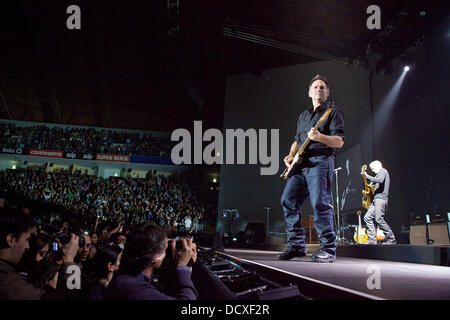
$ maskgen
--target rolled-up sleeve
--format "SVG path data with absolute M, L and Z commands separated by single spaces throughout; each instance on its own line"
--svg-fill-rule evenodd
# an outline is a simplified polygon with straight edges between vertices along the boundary
M 343 113 L 339 110 L 339 109 L 335 109 L 332 117 L 329 129 L 330 129 L 330 135 L 333 136 L 339 136 L 345 141 L 344 117 Z
M 300 144 L 302 143 L 301 134 L 301 115 L 300 115 L 297 121 L 296 135 L 294 136 L 294 140 Z

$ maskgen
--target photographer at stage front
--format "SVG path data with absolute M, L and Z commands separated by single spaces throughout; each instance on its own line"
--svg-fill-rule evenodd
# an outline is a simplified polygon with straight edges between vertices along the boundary
M 161 284 L 158 283 L 155 274 L 161 267 L 165 258 L 168 246 L 167 231 L 161 227 L 153 224 L 145 224 L 134 229 L 127 239 L 122 256 L 119 274 L 114 277 L 107 289 L 105 295 L 105 300 L 171 300 L 175 299 L 192 300 L 197 299 L 198 295 L 191 279 L 191 271 L 188 265 L 196 260 L 196 245 L 189 239 L 180 239 L 181 247 L 177 252 L 175 240 L 171 241 L 170 253 L 175 263 L 172 276 L 176 285 L 176 289 L 172 295 L 168 295 L 160 290 Z

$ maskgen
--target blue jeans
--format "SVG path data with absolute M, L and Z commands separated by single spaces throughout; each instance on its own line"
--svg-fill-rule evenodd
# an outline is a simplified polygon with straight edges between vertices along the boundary
M 332 187 L 334 164 L 334 157 L 320 155 L 305 160 L 304 167 L 302 172 L 291 177 L 287 182 L 281 198 L 281 203 L 283 210 L 286 224 L 287 240 L 289 249 L 302 250 L 306 249 L 305 239 L 306 235 L 301 223 L 302 205 L 309 195 L 314 214 L 314 223 L 319 239 L 319 250 L 335 255 L 336 249 L 336 239 L 334 229 L 334 223 L 333 210 L 330 204 L 332 195 Z

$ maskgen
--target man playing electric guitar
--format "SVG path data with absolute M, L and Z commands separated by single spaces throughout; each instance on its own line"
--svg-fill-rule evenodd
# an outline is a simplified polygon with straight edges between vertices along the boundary
M 335 150 L 342 147 L 344 143 L 344 120 L 342 112 L 326 101 L 330 93 L 328 82 L 324 77 L 316 76 L 310 81 L 308 94 L 312 102 L 311 106 L 302 112 L 298 118 L 296 136 L 289 153 L 284 159 L 287 168 L 292 167 L 294 159 L 299 151 L 304 150 L 303 159 L 298 171 L 293 173 L 288 179 L 281 198 L 281 204 L 283 209 L 286 225 L 288 249 L 277 256 L 280 260 L 287 260 L 306 255 L 305 231 L 301 223 L 302 204 L 309 196 L 314 213 L 314 225 L 319 236 L 319 251 L 311 257 L 313 262 L 334 262 L 336 258 L 336 245 L 334 229 L 333 210 L 330 204 L 334 165 Z M 318 122 L 329 110 L 328 117 L 317 127 Z
M 373 202 L 370 205 L 367 212 L 364 217 L 367 228 L 368 244 L 377 244 L 375 223 L 376 223 L 383 232 L 385 236 L 385 240 L 384 244 L 395 244 L 396 240 L 394 234 L 384 219 L 384 217 L 388 204 L 388 197 L 390 182 L 389 172 L 384 168 L 382 166 L 381 162 L 376 160 L 369 164 L 370 168 L 376 175 L 375 177 L 370 176 L 363 170 L 361 174 L 371 181 L 375 183 Z

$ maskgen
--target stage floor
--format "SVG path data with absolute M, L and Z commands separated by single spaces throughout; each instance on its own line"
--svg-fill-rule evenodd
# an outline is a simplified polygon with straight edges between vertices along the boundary
M 335 263 L 311 263 L 311 255 L 286 261 L 277 260 L 278 251 L 269 251 L 245 249 L 226 248 L 224 253 L 235 257 L 266 266 L 292 274 L 304 276 L 364 293 L 384 299 L 393 300 L 450 300 L 450 268 L 445 266 L 427 265 L 422 264 L 365 259 L 338 256 Z M 380 275 L 379 288 L 369 289 L 368 284 L 376 285 L 376 281 L 372 279 L 377 271 Z

